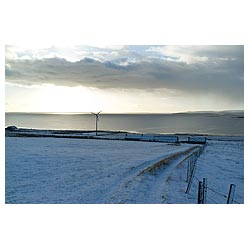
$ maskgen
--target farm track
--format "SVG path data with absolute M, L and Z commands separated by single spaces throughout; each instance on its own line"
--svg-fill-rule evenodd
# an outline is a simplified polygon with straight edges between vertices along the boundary
M 163 203 L 167 202 L 165 191 L 166 182 L 171 176 L 172 171 L 182 163 L 194 152 L 198 150 L 201 146 L 195 146 L 190 148 L 182 150 L 178 152 L 173 152 L 163 159 L 159 159 L 154 161 L 154 163 L 150 162 L 146 162 L 133 168 L 127 173 L 122 182 L 118 183 L 105 197 L 107 198 L 103 200 L 103 203 L 111 203 L 116 204 L 133 203 Z M 153 181 L 154 185 L 151 185 Z

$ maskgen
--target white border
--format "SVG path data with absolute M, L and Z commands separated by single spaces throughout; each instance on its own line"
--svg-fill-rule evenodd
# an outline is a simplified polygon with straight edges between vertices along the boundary
M 246 83 L 249 82 L 249 35 L 247 23 L 249 23 L 247 1 L 198 1 L 194 0 L 186 1 L 177 0 L 172 3 L 165 1 L 103 1 L 28 1 L 15 1 L 2 2 L 0 9 L 1 79 L 0 97 L 1 123 L 1 133 L 0 210 L 1 249 L 26 249 L 144 249 L 200 249 L 202 245 L 207 249 L 247 249 L 249 245 L 246 226 L 249 226 L 249 192 L 248 175 L 249 149 L 248 140 L 249 136 L 248 127 L 248 98 L 249 88 Z M 210 45 L 221 44 L 245 44 L 245 50 L 245 155 L 245 205 L 226 207 L 228 206 L 164 205 L 41 205 L 4 205 L 4 145 L 3 128 L 4 118 L 3 77 L 4 62 L 2 55 L 5 44 L 42 44 L 48 44 L 171 44 L 176 45 L 187 44 L 191 45 L 206 44 Z

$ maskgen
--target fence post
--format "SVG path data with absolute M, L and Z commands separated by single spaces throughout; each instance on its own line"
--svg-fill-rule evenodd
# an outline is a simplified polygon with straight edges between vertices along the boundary
M 234 196 L 236 185 L 234 184 L 230 184 L 230 186 L 227 200 L 227 204 L 232 204 L 233 202 Z
M 199 181 L 198 190 L 198 201 L 197 202 L 198 204 L 202 204 L 203 189 L 203 185 L 202 181 Z
M 193 160 L 193 155 L 191 155 L 190 158 L 190 175 L 187 188 L 186 189 L 185 193 L 189 193 L 189 191 L 191 187 L 192 182 L 194 177 L 195 167 L 195 162 Z
M 203 178 L 203 198 L 202 196 L 203 200 L 202 198 L 202 204 L 206 204 L 207 190 L 207 179 L 205 178 Z
M 187 171 L 186 182 L 189 182 L 190 176 L 190 158 L 188 158 L 188 162 Z
M 177 135 L 176 142 L 177 143 L 179 143 L 179 137 Z

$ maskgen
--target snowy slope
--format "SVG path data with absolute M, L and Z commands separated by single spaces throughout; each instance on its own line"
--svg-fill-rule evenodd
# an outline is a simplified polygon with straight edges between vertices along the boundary
M 30 138 L 6 137 L 6 203 L 147 203 L 197 203 L 197 182 L 203 178 L 208 178 L 208 196 L 207 203 L 226 203 L 226 198 L 217 194 L 227 194 L 230 183 L 236 184 L 236 194 L 235 199 L 240 203 L 244 203 L 244 192 L 243 187 L 244 181 L 243 160 L 244 144 L 243 140 L 227 140 L 224 136 L 222 142 L 216 138 L 209 141 L 204 152 L 197 160 L 195 176 L 189 194 L 185 193 L 187 185 L 186 179 L 188 156 L 201 147 L 197 145 L 148 142 L 124 141 L 53 138 Z M 162 161 L 164 159 L 168 159 L 151 171 L 146 171 L 153 165 Z
M 119 141 L 66 139 L 48 138 L 26 138 L 6 137 L 6 203 L 105 203 L 109 198 L 110 192 L 126 177 L 139 172 L 153 163 L 175 152 L 178 152 L 191 147 L 187 145 L 178 146 L 171 144 L 139 142 Z
M 206 204 L 226 204 L 229 190 L 230 184 L 236 184 L 236 189 L 234 198 L 236 203 L 244 203 L 244 140 L 232 141 L 230 137 L 228 142 L 223 136 L 222 140 L 215 140 L 209 141 L 204 151 L 197 160 L 194 176 L 190 191 L 187 195 L 185 192 L 187 187 L 186 177 L 187 169 L 187 160 L 178 166 L 174 172 L 168 178 L 167 184 L 165 188 L 166 192 L 166 203 L 186 203 L 184 204 L 193 203 L 197 203 L 198 189 L 198 183 L 204 179 L 202 178 L 207 178 L 207 197 Z
M 197 162 L 197 170 L 195 176 L 194 186 L 198 185 L 197 180 L 202 180 L 202 178 L 207 178 L 207 182 L 208 187 L 207 194 L 207 203 L 226 203 L 229 189 L 230 184 L 236 184 L 235 196 L 235 200 L 240 203 L 244 203 L 244 141 L 211 141 L 207 146 L 204 153 Z M 192 191 L 194 192 L 194 188 Z

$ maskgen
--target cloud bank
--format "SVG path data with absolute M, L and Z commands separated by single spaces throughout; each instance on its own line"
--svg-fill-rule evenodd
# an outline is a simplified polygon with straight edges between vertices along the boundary
M 6 46 L 6 64 L 5 69 L 7 82 L 23 85 L 40 85 L 45 83 L 49 83 L 61 86 L 81 86 L 102 89 L 134 89 L 148 91 L 163 89 L 173 90 L 188 95 L 209 94 L 213 94 L 226 99 L 243 103 L 244 87 L 244 46 L 113 46 L 74 46 L 70 48 L 55 47 L 31 49 L 23 49 L 11 46 Z

